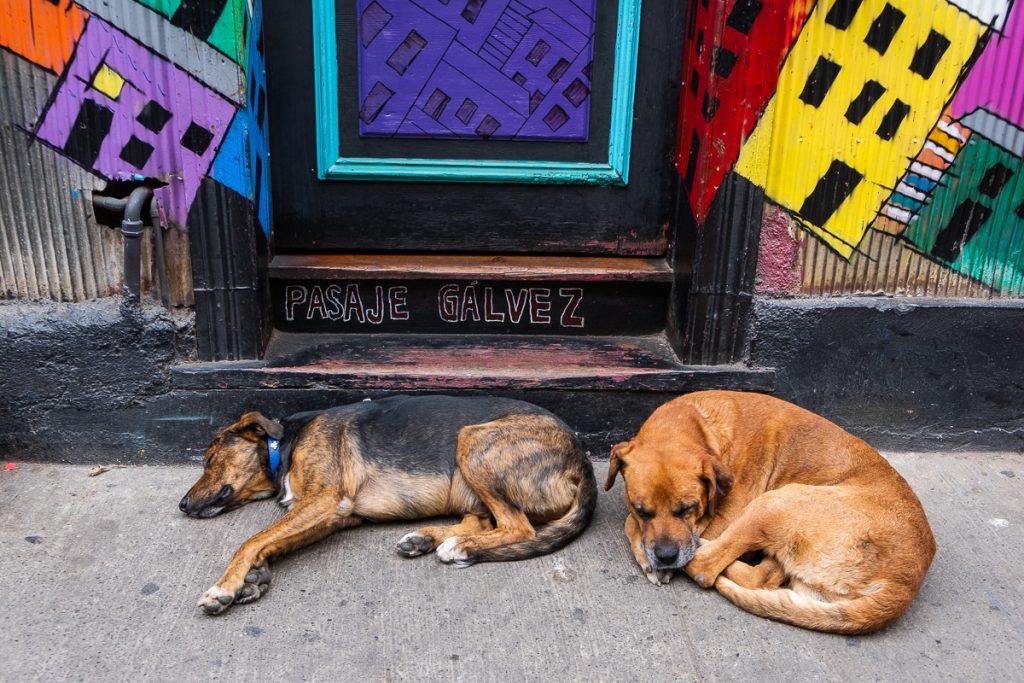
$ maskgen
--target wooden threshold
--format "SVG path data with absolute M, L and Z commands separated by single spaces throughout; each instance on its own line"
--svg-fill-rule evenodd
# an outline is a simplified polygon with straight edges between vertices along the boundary
M 363 255 L 345 254 L 284 254 L 273 257 L 268 274 L 273 279 L 359 280 L 363 279 L 386 280 L 394 279 L 409 280 L 464 280 L 485 279 L 505 281 L 603 281 L 670 282 L 673 277 L 672 269 L 664 258 L 594 257 L 541 256 L 402 254 Z
M 264 361 L 179 364 L 172 372 L 175 388 L 200 389 L 292 389 L 319 388 L 398 391 L 518 390 L 573 390 L 677 393 L 710 388 L 770 391 L 774 388 L 774 371 L 740 366 L 687 366 L 678 361 L 663 334 L 644 337 L 553 337 L 406 335 L 331 335 L 276 333 Z

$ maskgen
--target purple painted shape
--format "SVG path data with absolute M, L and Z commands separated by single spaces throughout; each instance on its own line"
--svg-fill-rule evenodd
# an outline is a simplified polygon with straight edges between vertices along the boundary
M 452 64 L 445 61 L 440 65 L 426 85 L 416 106 L 410 110 L 407 119 L 413 120 L 424 133 L 399 133 L 404 136 L 415 137 L 470 139 L 480 138 L 476 131 L 486 117 L 490 116 L 502 125 L 493 132 L 491 138 L 511 137 L 527 119 L 521 112 L 528 104 L 526 91 L 520 88 L 513 103 L 506 102 L 498 98 L 487 88 L 460 71 Z M 427 116 L 429 97 L 441 87 L 457 92 L 458 96 L 452 96 L 436 121 Z M 461 110 L 464 117 L 458 116 Z
M 463 0 L 359 0 L 360 47 L 359 56 L 360 132 L 363 137 L 384 137 L 587 141 L 589 133 L 589 81 L 581 71 L 593 61 L 594 17 L 596 0 L 489 0 L 480 3 Z M 569 91 L 571 102 L 565 93 L 576 80 L 578 85 Z M 382 94 L 393 93 L 382 105 Z
M 359 94 L 361 111 L 374 88 L 386 87 L 393 94 L 379 109 L 372 121 L 360 120 L 360 132 L 368 136 L 391 136 L 396 134 L 424 85 L 434 71 L 457 33 L 442 21 L 432 16 L 410 0 L 375 0 L 371 3 L 359 0 L 360 17 L 369 5 L 376 3 L 393 17 L 365 47 L 359 50 Z M 426 42 L 400 74 L 387 62 L 397 53 L 409 52 L 403 46 L 413 31 Z
M 1020 127 L 1024 127 L 1024 88 L 1016 86 L 1024 69 L 1024 2 L 1014 2 L 1002 33 L 993 35 L 981 56 L 971 69 L 966 79 L 954 97 L 951 106 L 953 115 L 959 118 L 981 107 L 990 111 Z
M 94 140 L 100 150 L 90 170 L 108 179 L 128 179 L 138 176 L 157 178 L 169 184 L 155 191 L 168 220 L 180 226 L 185 226 L 188 211 L 203 178 L 207 173 L 235 112 L 234 106 L 181 69 L 157 55 L 115 27 L 94 16 L 88 21 L 62 85 L 44 115 L 36 136 L 58 148 L 63 148 L 83 102 L 91 100 L 113 111 L 114 115 L 109 132 L 101 139 Z M 126 80 L 116 101 L 89 86 L 92 76 L 104 63 Z M 151 100 L 172 114 L 157 134 L 143 125 L 136 118 Z M 136 140 L 154 147 L 143 166 L 138 168 L 122 158 L 122 152 L 134 136 Z M 183 138 L 194 147 L 206 143 L 199 154 L 182 145 Z
M 586 75 L 591 61 L 590 51 L 584 50 L 569 66 L 547 94 L 543 101 L 520 130 L 518 135 L 530 138 L 542 138 L 558 140 L 570 139 L 577 129 L 571 127 L 583 124 L 584 137 L 588 132 L 590 94 L 580 99 L 573 85 L 577 80 L 589 90 L 591 83 Z M 570 116 L 570 120 L 554 132 L 546 119 L 557 106 Z M 575 100 L 568 99 L 571 94 Z

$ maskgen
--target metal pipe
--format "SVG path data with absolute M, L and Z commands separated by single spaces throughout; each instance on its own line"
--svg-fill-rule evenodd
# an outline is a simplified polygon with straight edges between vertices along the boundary
M 132 190 L 124 204 L 124 216 L 121 229 L 124 240 L 123 254 L 124 258 L 124 284 L 123 291 L 126 303 L 137 305 L 140 299 L 141 280 L 140 276 L 141 264 L 141 252 L 139 239 L 143 233 L 142 211 L 152 194 L 151 189 L 144 186 L 139 186 Z
M 169 287 L 164 252 L 164 231 L 160 224 L 159 207 L 155 195 L 150 203 L 150 215 L 155 247 L 155 256 L 157 276 L 159 285 L 161 301 L 165 308 L 170 308 Z

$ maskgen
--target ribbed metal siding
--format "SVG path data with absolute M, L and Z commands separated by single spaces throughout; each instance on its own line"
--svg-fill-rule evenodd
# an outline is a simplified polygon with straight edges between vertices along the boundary
M 58 79 L 6 51 L 0 50 L 0 299 L 46 299 L 76 301 L 111 295 L 119 291 L 121 280 L 120 238 L 115 231 L 96 225 L 91 219 L 87 199 L 89 190 L 103 188 L 104 182 L 33 139 L 28 132 Z

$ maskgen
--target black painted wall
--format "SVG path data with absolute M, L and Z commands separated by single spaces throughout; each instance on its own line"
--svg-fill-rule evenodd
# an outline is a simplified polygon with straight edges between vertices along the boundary
M 751 364 L 776 368 L 776 395 L 818 412 L 883 450 L 1024 450 L 1024 303 L 859 298 L 855 299 L 755 300 L 752 315 Z M 220 385 L 202 389 L 175 387 L 172 366 L 194 359 L 195 342 L 191 316 L 151 306 L 136 316 L 123 317 L 118 298 L 80 304 L 0 303 L 0 459 L 94 463 L 115 461 L 138 463 L 179 462 L 198 456 L 216 430 L 252 408 L 273 416 L 387 395 L 385 391 L 353 392 L 324 389 L 239 389 Z M 579 432 L 593 457 L 606 457 L 610 445 L 631 435 L 653 409 L 674 396 L 666 392 L 525 391 L 508 395 L 536 402 L 562 415 Z
M 964 450 L 988 448 L 1024 451 L 1024 302 L 995 302 L 933 299 L 841 298 L 800 300 L 756 300 L 752 316 L 751 364 L 776 368 L 776 395 L 827 417 L 878 447 L 906 450 Z

